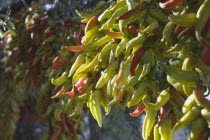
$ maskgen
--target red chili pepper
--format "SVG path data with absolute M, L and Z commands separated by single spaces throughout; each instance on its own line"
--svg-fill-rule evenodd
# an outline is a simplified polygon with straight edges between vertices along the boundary
M 210 67 L 210 51 L 209 50 L 205 50 L 203 54 L 202 54 L 200 58 L 203 63 L 204 64 L 209 67 Z
M 84 31 L 80 30 L 76 30 L 74 33 L 74 40 L 77 41 L 78 44 L 81 45 L 82 45 L 81 41 L 83 36 L 84 36 Z
M 195 31 L 195 26 L 191 26 L 193 27 L 189 27 L 185 29 L 182 31 L 181 32 L 178 36 L 178 38 L 182 38 L 181 37 L 189 35 L 194 33 Z
M 134 116 L 138 116 L 139 115 L 143 112 L 146 107 L 142 102 L 141 103 L 135 106 L 135 109 L 133 113 L 130 113 L 130 115 L 134 117 Z
M 185 28 L 186 30 L 186 27 L 180 26 L 176 26 L 175 30 L 174 30 L 173 34 L 176 35 L 180 34 Z
M 66 119 L 64 114 L 61 114 L 61 120 L 62 120 L 61 124 L 64 130 L 69 134 L 70 134 L 69 130 L 66 123 Z
M 50 68 L 51 69 L 59 69 L 63 67 L 66 63 L 66 61 L 65 60 L 61 60 L 59 55 L 58 57 L 57 57 L 53 60 L 52 65 Z
M 175 7 L 183 3 L 185 1 L 183 0 L 170 0 L 164 3 L 159 3 L 159 4 L 162 9 L 166 9 Z
M 132 15 L 141 11 L 145 9 L 148 4 L 148 3 L 144 1 L 145 2 L 142 2 L 136 6 L 132 9 L 128 11 L 122 15 L 118 17 L 119 20 L 123 20 L 128 18 L 132 16 Z
M 84 45 L 81 45 L 77 46 L 66 46 L 65 48 L 70 51 L 76 52 L 80 52 L 85 50 L 86 49 L 82 46 Z
M 88 22 L 86 26 L 86 31 L 90 30 L 94 27 L 99 24 L 98 20 L 98 16 L 93 16 Z
M 160 115 L 157 125 L 157 127 L 160 127 L 164 122 L 166 118 L 169 114 L 171 110 L 171 106 L 168 102 L 167 104 L 162 107 L 161 107 L 160 111 Z
M 170 95 L 174 101 L 178 106 L 182 108 L 183 104 L 184 106 L 185 100 L 181 95 L 175 88 L 171 87 L 170 86 L 169 91 Z
M 57 139 L 60 134 L 62 130 L 62 128 L 58 128 L 53 134 L 50 140 L 57 140 Z
M 145 49 L 146 48 L 142 47 L 135 52 L 131 62 L 130 71 L 130 75 L 133 76 L 135 75 L 135 70 L 143 55 L 145 51 Z
M 73 123 L 73 122 L 68 119 L 66 119 L 66 122 L 71 128 L 76 135 L 77 131 L 74 124 Z
M 135 38 L 138 34 L 139 28 L 139 26 L 134 25 L 130 25 L 128 29 L 128 30 Z

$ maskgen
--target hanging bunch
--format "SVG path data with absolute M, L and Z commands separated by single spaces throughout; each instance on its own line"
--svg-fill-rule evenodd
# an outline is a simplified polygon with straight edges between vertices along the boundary
M 102 127 L 102 113 L 101 108 L 104 108 L 107 116 L 112 106 L 118 106 L 122 108 L 131 107 L 135 108 L 134 112 L 129 115 L 136 116 L 144 112 L 146 113 L 142 129 L 142 135 L 144 139 L 172 139 L 173 134 L 182 127 L 192 124 L 190 139 L 207 139 L 210 131 L 208 127 L 209 123 L 210 101 L 205 98 L 205 92 L 209 87 L 209 83 L 208 79 L 210 68 L 208 67 L 210 59 L 208 57 L 209 51 L 210 27 L 209 23 L 210 15 L 209 11 L 210 0 L 197 1 L 170 0 L 162 3 L 157 0 L 152 1 L 119 0 L 106 3 L 102 1 L 96 7 L 94 11 L 84 13 L 76 12 L 83 18 L 81 22 L 86 24 L 83 36 L 81 42 L 78 46 L 66 46 L 66 50 L 76 52 L 77 57 L 73 65 L 58 78 L 51 80 L 52 84 L 59 86 L 64 85 L 67 83 L 71 85 L 70 90 L 63 92 L 61 97 L 66 96 L 74 103 L 65 105 L 69 110 L 73 110 L 68 117 L 72 117 L 79 114 L 83 106 L 87 106 L 100 127 Z M 195 129 L 197 125 L 201 129 Z

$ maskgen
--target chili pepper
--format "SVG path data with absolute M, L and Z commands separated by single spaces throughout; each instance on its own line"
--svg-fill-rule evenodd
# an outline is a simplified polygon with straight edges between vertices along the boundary
M 70 78 L 73 74 L 78 68 L 80 66 L 84 63 L 85 59 L 85 56 L 81 54 L 82 55 L 77 56 L 77 58 L 71 68 L 69 72 L 68 78 L 69 76 Z
M 138 35 L 139 27 L 140 26 L 130 25 L 128 28 L 129 33 L 130 33 L 135 37 Z
M 140 81 L 138 79 L 141 74 L 140 72 L 139 74 L 137 74 L 133 76 L 129 79 L 128 83 L 127 83 L 123 86 L 122 90 L 124 90 L 128 89 L 132 87 Z
M 130 10 L 134 8 L 136 4 L 134 0 L 126 0 L 126 4 L 128 5 L 128 10 Z
M 86 25 L 85 30 L 85 35 L 86 35 L 88 31 L 92 29 L 99 24 L 98 20 L 98 16 L 94 16 L 92 17 L 91 17 Z
M 53 65 L 49 68 L 52 69 L 59 69 L 63 67 L 66 63 L 66 61 L 65 60 L 61 60 L 55 63 L 53 63 Z
M 139 104 L 135 106 L 135 109 L 133 113 L 130 113 L 130 115 L 134 117 L 134 116 L 138 116 L 139 115 L 143 112 L 146 107 L 142 102 L 140 103 Z
M 146 36 L 143 34 L 139 34 L 138 36 L 132 39 L 127 43 L 126 47 L 125 56 L 127 56 L 128 57 L 130 53 L 130 52 L 135 46 L 143 44 L 146 39 Z
M 176 27 L 173 33 L 175 35 L 179 35 L 182 31 L 186 29 L 186 27 L 180 26 L 179 25 L 177 26 Z
M 75 99 L 76 98 L 69 98 L 68 101 L 65 106 L 64 111 L 65 114 L 70 115 L 71 114 L 73 110 L 73 106 Z
M 109 101 L 109 97 L 107 96 L 109 96 L 107 92 L 107 88 L 105 87 L 103 87 L 102 96 L 101 101 L 100 99 L 100 104 L 103 106 L 106 113 L 105 115 L 108 115 L 109 114 L 111 110 L 111 106 L 108 106 Z
M 55 95 L 54 95 L 50 98 L 52 99 L 59 98 L 63 97 L 63 90 L 58 91 Z
M 150 109 L 157 110 L 164 106 L 167 102 L 169 98 L 169 94 L 170 95 L 168 91 L 167 90 L 163 90 L 158 97 L 156 103 L 151 103 L 150 100 L 151 99 L 149 95 L 147 95 L 143 98 L 142 102 L 143 100 L 144 105 Z
M 62 123 L 61 124 L 64 130 L 69 134 L 70 134 L 69 130 L 66 123 L 66 119 L 64 114 L 62 114 L 61 117 Z
M 83 36 L 84 36 L 84 31 L 79 29 L 80 30 L 76 30 L 74 33 L 74 37 L 73 35 L 75 41 L 79 44 L 77 45 L 82 45 L 81 41 Z
M 204 93 L 206 89 L 204 85 L 200 83 L 199 84 L 198 83 L 196 87 L 193 92 L 193 93 L 195 96 L 195 101 L 203 107 L 206 108 L 210 109 L 210 100 L 209 100 L 203 96 L 203 91 Z
M 209 52 L 206 48 L 205 50 L 202 54 L 200 58 L 201 62 L 205 65 L 209 67 L 210 67 L 210 60 L 209 55 L 210 57 L 210 50 Z
M 183 37 L 184 36 L 190 35 L 195 32 L 195 27 L 193 26 L 191 27 L 189 27 L 185 29 L 179 34 L 177 38 L 178 38 L 178 39 Z
M 113 38 L 118 39 L 122 39 L 124 36 L 125 35 L 121 32 L 112 32 L 108 30 L 102 30 L 103 33 L 107 35 L 112 37 Z
M 79 71 L 79 73 L 87 73 L 93 70 L 95 66 L 99 63 L 98 56 L 100 54 L 97 54 L 93 59 L 86 67 Z
M 175 26 L 175 24 L 171 22 L 168 22 L 164 28 L 163 31 L 163 38 L 168 39 L 170 37 L 174 30 Z
M 51 81 L 52 84 L 56 86 L 59 86 L 64 84 L 68 79 L 67 73 L 65 71 L 61 76 L 56 79 L 52 78 Z
M 120 16 L 118 18 L 119 20 L 123 20 L 135 15 L 136 14 L 137 14 L 145 9 L 148 3 L 144 1 L 145 2 L 142 2 L 134 7 L 134 8 L 131 9 Z
M 171 105 L 168 103 L 167 103 L 162 107 L 160 109 L 160 114 L 157 125 L 156 126 L 156 127 L 160 127 L 164 122 L 168 116 L 171 110 Z
M 185 102 L 182 108 L 182 111 L 185 115 L 196 103 L 194 94 L 192 94 L 189 96 L 188 97 Z
M 113 38 L 107 35 L 103 37 L 96 41 L 93 45 L 93 46 L 100 47 L 100 46 L 105 44 L 111 41 Z
M 197 139 L 201 140 L 205 140 L 206 139 L 202 139 L 202 136 L 206 130 L 207 126 L 207 125 L 204 119 L 200 117 L 197 118 L 197 119 L 192 122 L 192 128 L 190 134 L 189 140 L 199 140 Z
M 184 107 L 183 106 L 185 102 L 185 100 L 181 95 L 175 88 L 171 87 L 170 86 L 169 91 L 170 95 L 175 103 L 180 107 Z
M 70 51 L 77 52 L 85 51 L 86 49 L 82 46 L 84 45 L 80 45 L 78 46 L 66 46 L 65 48 Z
M 148 109 L 148 111 L 147 112 L 143 123 L 142 132 L 143 139 L 148 139 L 148 138 L 150 135 L 150 133 L 154 125 L 156 116 L 157 115 L 157 111 L 156 110 Z
M 155 124 L 153 132 L 154 138 L 154 140 L 161 140 L 161 136 L 159 130 L 159 129 Z
M 161 136 L 161 140 L 172 140 L 173 139 L 172 134 L 172 123 L 170 119 L 166 119 L 163 124 L 159 127 L 159 131 Z
M 145 48 L 143 47 L 139 48 L 134 54 L 131 62 L 130 71 L 130 75 L 133 76 L 135 75 L 135 70 L 138 64 L 141 60 L 145 51 Z
M 114 23 L 115 20 L 121 15 L 128 11 L 128 7 L 129 6 L 125 5 L 123 6 L 114 12 L 109 20 L 108 19 L 107 25 L 110 29 Z
M 73 124 L 73 122 L 68 119 L 66 119 L 67 124 L 70 126 L 73 131 L 74 134 L 78 133 L 77 132 L 76 127 L 75 129 L 75 124 Z
M 79 115 L 80 115 L 80 113 L 82 109 L 84 102 L 84 101 L 78 98 L 76 98 L 76 105 L 73 113 L 68 116 L 69 117 L 75 117 Z
M 99 32 L 99 25 L 95 26 L 90 30 L 88 31 L 87 32 L 85 35 L 85 38 L 83 39 L 85 39 L 83 43 L 86 44 L 91 43 L 93 39 L 93 38 L 97 36 Z
M 149 10 L 148 13 L 150 16 L 154 18 L 158 21 L 164 24 L 167 24 L 169 21 L 167 14 L 166 16 L 165 14 L 161 9 L 152 7 L 152 8 L 147 9 Z
M 119 57 L 120 55 L 126 47 L 127 42 L 128 44 L 129 39 L 127 38 L 123 38 L 119 44 L 116 49 L 115 56 L 115 57 Z
M 112 61 L 114 62 L 110 65 L 108 67 L 104 72 L 102 76 L 101 74 L 101 76 L 97 83 L 95 88 L 98 89 L 102 87 L 102 85 L 103 87 L 105 83 L 106 84 L 110 77 L 114 74 L 117 67 L 117 61 Z
M 190 70 L 192 71 L 188 70 L 189 71 L 185 70 L 182 70 L 178 68 L 174 67 L 168 65 L 160 64 L 161 69 L 165 71 L 167 75 L 169 75 L 171 77 L 176 81 L 182 83 L 180 84 L 185 84 L 190 86 L 194 86 L 196 82 L 197 84 L 199 77 L 197 73 L 197 72 Z
M 201 34 L 202 31 L 207 21 L 210 16 L 210 12 L 209 8 L 210 4 L 210 0 L 205 0 L 198 10 L 196 15 L 197 19 L 195 32 L 197 40 L 198 40 L 200 43 L 202 39 Z
M 201 114 L 203 118 L 207 121 L 208 125 L 210 125 L 210 112 L 209 108 L 205 108 L 201 110 Z
M 143 68 L 141 74 L 138 79 L 140 81 L 148 75 L 150 71 L 152 66 L 154 63 L 154 55 L 152 51 L 151 50 L 147 50 L 143 55 L 141 62 L 140 62 L 143 66 Z
M 163 9 L 173 8 L 183 3 L 185 1 L 183 0 L 170 0 L 164 3 L 159 3 L 160 7 Z
M 151 84 L 151 81 L 147 80 L 143 81 L 139 84 L 139 85 L 137 89 L 133 95 L 131 99 L 128 103 L 127 106 L 130 107 L 138 104 L 147 93 L 147 88 L 149 88 Z
M 57 140 L 62 130 L 62 128 L 58 128 L 53 134 L 50 140 Z
M 105 19 L 109 19 L 107 18 L 111 17 L 111 13 L 113 13 L 108 9 L 106 10 L 98 17 L 98 21 L 101 22 Z
M 184 115 L 179 111 L 181 110 L 177 109 L 177 107 L 173 101 L 169 98 L 168 102 L 169 102 L 172 108 L 173 113 L 178 117 L 180 118 Z
M 175 24 L 180 26 L 189 27 L 193 25 L 195 25 L 196 21 L 197 20 L 196 15 L 195 13 L 191 13 L 191 14 L 174 15 L 169 15 L 169 17 L 168 17 L 171 22 Z
M 57 121 L 61 121 L 61 114 L 63 110 L 63 108 L 59 107 L 57 108 L 56 108 L 54 112 L 54 116 Z
M 109 102 L 108 106 L 110 106 L 117 103 L 124 97 L 125 93 L 125 91 L 121 90 L 117 90 L 116 96 L 115 96 L 113 100 Z
M 109 9 L 110 12 L 114 12 L 126 4 L 126 1 L 122 0 L 124 1 L 119 1 L 115 4 L 114 5 L 111 9 Z
M 159 25 L 159 24 L 156 19 L 152 18 L 153 17 L 148 17 L 147 22 L 149 25 L 145 28 L 143 32 L 146 33 L 150 33 L 156 29 Z
M 190 110 L 185 114 L 184 115 L 175 125 L 173 128 L 172 134 L 173 133 L 179 129 L 189 124 L 193 121 L 200 115 L 200 111 L 199 107 L 195 106 L 194 107 L 193 106 L 191 110 Z

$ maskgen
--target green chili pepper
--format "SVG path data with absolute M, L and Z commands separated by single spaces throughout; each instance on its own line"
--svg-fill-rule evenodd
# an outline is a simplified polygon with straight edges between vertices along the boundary
M 197 20 L 196 15 L 195 13 L 191 13 L 191 14 L 174 15 L 169 15 L 169 17 L 168 17 L 171 22 L 175 24 L 180 26 L 189 27 L 193 25 L 195 25 L 196 21 Z
M 167 75 L 168 75 L 174 79 L 176 81 L 182 83 L 180 84 L 185 84 L 191 86 L 195 86 L 195 85 L 198 81 L 199 80 L 199 76 L 197 72 L 190 70 L 192 71 L 188 70 L 182 70 L 178 68 L 163 64 L 160 64 L 161 69 L 165 71 Z
M 116 49 L 115 56 L 116 58 L 120 56 L 120 55 L 126 48 L 126 46 L 129 40 L 128 38 L 123 38 L 119 44 Z
M 164 28 L 163 31 L 163 37 L 164 39 L 168 39 L 172 34 L 175 28 L 175 24 L 171 22 L 168 22 Z
M 193 106 L 191 110 L 190 110 L 185 114 L 184 115 L 175 125 L 173 128 L 172 134 L 173 133 L 174 135 L 174 132 L 185 126 L 189 124 L 197 118 L 200 114 L 200 108 L 196 106 L 194 106 L 194 108 Z
M 111 17 L 111 13 L 113 13 L 108 9 L 106 10 L 98 17 L 98 21 L 101 22 L 105 19 L 107 19 Z
M 153 19 L 155 18 L 149 17 L 148 16 L 147 23 L 150 24 L 146 27 L 148 28 L 145 28 L 143 32 L 146 33 L 150 33 L 154 30 L 159 26 L 159 22 L 158 24 L 157 20 Z
M 61 76 L 56 79 L 52 78 L 51 81 L 52 84 L 56 86 L 60 86 L 66 82 L 67 82 L 68 78 L 67 74 L 65 71 Z
M 69 117 L 75 117 L 79 115 L 80 115 L 80 113 L 82 109 L 84 102 L 84 101 L 78 98 L 76 98 L 76 105 L 73 113 L 68 116 Z
M 139 81 L 138 79 L 141 74 L 140 72 L 139 74 L 137 74 L 131 77 L 127 83 L 123 86 L 122 90 L 125 90 L 130 88 L 137 84 Z
M 63 112 L 63 108 L 59 107 L 57 107 L 54 112 L 54 116 L 57 121 L 61 121 L 61 113 Z
M 112 61 L 114 62 L 110 65 L 108 67 L 103 73 L 97 83 L 95 88 L 98 89 L 104 86 L 104 84 L 106 84 L 110 77 L 114 74 L 117 67 L 117 61 Z
M 202 39 L 201 34 L 202 31 L 207 21 L 210 16 L 210 8 L 209 10 L 210 4 L 210 0 L 205 0 L 198 10 L 196 16 L 197 17 L 196 28 L 195 32 L 197 40 L 198 40 L 200 43 Z
M 154 137 L 154 140 L 161 140 L 161 136 L 159 130 L 159 129 L 155 124 L 153 133 Z
M 142 100 L 145 105 L 146 106 L 150 109 L 157 110 L 159 109 L 166 104 L 168 100 L 170 95 L 168 91 L 167 90 L 163 90 L 158 97 L 156 103 L 151 103 L 150 100 L 150 96 L 148 95 L 145 96 L 143 100 Z
M 78 72 L 81 73 L 87 73 L 93 70 L 94 68 L 99 62 L 98 58 L 99 54 L 97 54 L 89 64 Z
M 111 47 L 115 44 L 113 42 L 109 42 L 111 43 L 106 44 L 103 48 L 99 54 L 99 58 L 98 56 L 99 61 L 103 59 L 108 53 L 109 52 L 111 51 Z
M 210 112 L 209 108 L 205 108 L 201 110 L 201 114 L 203 118 L 207 121 L 208 125 L 210 125 Z
M 93 45 L 93 46 L 100 47 L 100 46 L 105 44 L 111 41 L 113 38 L 107 35 L 103 37 L 96 41 Z
M 141 62 L 140 62 L 143 66 L 143 68 L 141 74 L 138 79 L 140 81 L 148 75 L 150 71 L 152 66 L 154 63 L 154 55 L 152 51 L 150 50 L 148 50 L 144 52 Z
M 148 12 L 150 16 L 156 19 L 160 22 L 164 24 L 167 24 L 169 21 L 167 15 L 165 15 L 165 12 L 164 14 L 162 10 L 158 8 L 152 8 L 154 7 L 148 9 L 150 10 Z
M 201 138 L 203 137 L 202 136 L 206 130 L 206 129 L 208 126 L 204 119 L 200 117 L 197 118 L 197 119 L 192 122 L 192 128 L 190 134 L 189 140 L 205 140 Z
M 143 139 L 148 139 L 150 137 L 150 133 L 154 125 L 157 113 L 157 111 L 155 110 L 149 109 L 147 112 L 143 123 L 142 132 Z
M 167 119 L 166 119 L 163 124 L 159 127 L 159 131 L 161 136 L 161 140 L 172 140 L 173 139 L 172 134 L 172 124 L 171 120 Z
M 70 78 L 73 74 L 79 67 L 80 66 L 85 62 L 85 56 L 81 54 L 81 55 L 78 56 L 71 68 L 69 72 L 68 78 L 69 76 Z
M 136 3 L 135 4 L 135 0 L 126 0 L 126 4 L 128 5 L 128 10 L 130 10 L 135 7 Z
M 99 32 L 99 26 L 98 25 L 94 27 L 88 31 L 87 32 L 85 35 L 85 39 L 84 43 L 86 44 L 90 43 L 93 38 L 96 37 Z
M 65 114 L 69 115 L 73 113 L 73 106 L 75 99 L 76 98 L 69 98 L 68 101 L 65 106 L 64 111 Z
M 130 51 L 136 46 L 143 44 L 146 39 L 146 36 L 143 34 L 139 34 L 138 36 L 132 39 L 127 43 L 126 48 L 125 55 L 127 58 L 130 54 Z
M 130 101 L 129 101 L 127 106 L 129 107 L 137 105 L 147 93 L 147 87 L 148 89 L 151 85 L 151 81 L 149 80 L 144 80 L 146 81 L 142 81 L 133 95 Z

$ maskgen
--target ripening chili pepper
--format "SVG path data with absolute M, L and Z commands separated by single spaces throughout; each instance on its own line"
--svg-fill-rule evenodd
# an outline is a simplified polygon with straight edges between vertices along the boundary
M 163 9 L 173 8 L 183 3 L 185 1 L 183 0 L 170 0 L 164 3 L 159 3 L 160 7 Z
M 112 32 L 108 30 L 102 30 L 103 33 L 116 39 L 122 39 L 124 36 L 125 35 L 121 32 Z
M 57 140 L 62 130 L 62 128 L 59 128 L 55 131 L 54 132 L 51 138 L 49 139 L 52 140 Z
M 116 97 L 115 95 L 113 100 L 109 102 L 108 106 L 114 105 L 115 104 L 119 102 L 121 101 L 119 100 L 122 100 L 126 92 L 122 90 L 118 90 L 117 88 L 116 95 Z
M 168 103 L 166 104 L 162 107 L 160 109 L 160 115 L 158 120 L 157 127 L 160 127 L 162 125 L 169 114 L 171 110 L 171 105 Z
M 184 36 L 190 35 L 194 33 L 195 31 L 195 26 L 190 26 L 192 27 L 189 27 L 185 29 L 179 34 L 177 38 L 182 38 Z
M 180 26 L 179 25 L 177 26 L 176 27 L 173 33 L 175 35 L 179 35 L 182 31 L 186 29 L 186 27 Z
M 138 34 L 139 28 L 140 27 L 135 25 L 131 25 L 128 27 L 128 30 L 135 38 Z
M 185 114 L 184 115 L 175 125 L 173 128 L 173 132 L 171 133 L 173 133 L 183 127 L 189 124 L 197 118 L 201 113 L 200 113 L 201 111 L 199 107 L 195 106 L 194 107 L 193 106 L 191 110 L 190 110 Z
M 81 45 L 77 46 L 66 46 L 65 48 L 70 51 L 76 52 L 80 52 L 85 50 L 86 49 L 82 46 L 84 45 Z
M 85 33 L 86 35 L 88 31 L 91 30 L 91 29 L 99 24 L 98 20 L 98 16 L 93 16 L 93 17 L 89 19 L 88 23 L 86 25 L 85 29 Z
M 209 58 L 210 54 L 210 51 L 206 49 L 205 50 L 202 54 L 200 58 L 203 64 L 209 67 L 210 67 L 210 56 Z
M 138 116 L 139 115 L 143 112 L 146 107 L 142 102 L 140 103 L 139 104 L 135 106 L 134 112 L 133 112 L 129 114 L 134 117 L 134 116 Z
M 170 96 L 171 96 L 173 101 L 180 107 L 182 107 L 184 105 L 185 101 L 185 100 L 181 95 L 175 88 L 171 87 L 169 89 Z
M 137 66 L 141 60 L 145 51 L 145 47 L 142 47 L 138 49 L 134 54 L 131 62 L 130 69 L 130 75 L 133 76 L 135 75 L 135 70 Z
M 144 1 L 145 2 L 142 2 L 130 10 L 118 17 L 119 20 L 123 20 L 135 15 L 136 14 L 142 11 L 147 7 L 148 3 Z
M 204 91 L 205 93 L 206 88 L 203 84 L 199 83 L 199 85 L 198 83 L 196 87 L 193 92 L 193 93 L 195 96 L 195 101 L 203 107 L 206 108 L 210 109 L 210 100 L 209 100 L 203 96 Z

